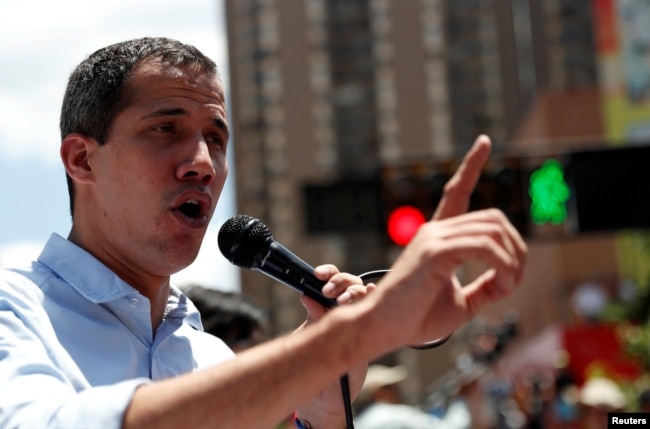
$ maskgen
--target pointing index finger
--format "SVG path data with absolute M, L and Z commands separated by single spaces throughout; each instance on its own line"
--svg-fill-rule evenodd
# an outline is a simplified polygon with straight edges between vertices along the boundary
M 450 180 L 446 184 L 443 196 L 432 219 L 439 220 L 464 213 L 468 210 L 471 195 L 481 175 L 482 170 L 489 157 L 491 150 L 491 142 L 488 136 L 482 135 L 477 138 L 472 147 L 464 157 L 460 165 Z

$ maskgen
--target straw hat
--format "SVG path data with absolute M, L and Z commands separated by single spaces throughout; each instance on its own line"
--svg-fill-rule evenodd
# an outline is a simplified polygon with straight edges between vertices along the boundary
M 616 383 L 607 378 L 601 377 L 596 377 L 588 380 L 582 388 L 580 394 L 580 403 L 586 406 L 608 410 L 616 410 L 625 408 L 627 402 L 624 395 Z
M 399 365 L 391 367 L 383 365 L 375 364 L 369 366 L 365 381 L 358 397 L 359 400 L 366 400 L 375 392 L 382 387 L 397 384 L 406 379 L 408 375 L 408 371 L 406 367 Z

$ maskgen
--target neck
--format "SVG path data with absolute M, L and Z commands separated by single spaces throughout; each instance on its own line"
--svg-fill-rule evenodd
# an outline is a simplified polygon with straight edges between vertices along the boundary
M 94 240 L 84 239 L 84 235 L 79 233 L 79 231 L 73 227 L 68 237 L 69 240 L 90 253 L 115 273 L 119 277 L 138 291 L 149 300 L 151 309 L 151 321 L 152 331 L 155 333 L 162 321 L 166 307 L 168 298 L 170 291 L 170 276 L 163 276 L 153 275 L 139 268 L 135 265 L 128 263 L 128 260 L 121 260 L 113 256 L 113 252 L 107 251 L 107 246 L 93 246 Z
M 164 287 L 159 287 L 155 293 L 146 294 L 144 291 L 139 291 L 149 299 L 151 308 L 151 324 L 154 334 L 162 322 L 170 291 L 169 280 Z

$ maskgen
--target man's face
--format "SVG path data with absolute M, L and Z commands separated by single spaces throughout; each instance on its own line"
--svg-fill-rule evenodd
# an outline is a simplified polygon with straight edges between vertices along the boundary
M 114 119 L 106 145 L 94 147 L 88 158 L 94 173 L 90 204 L 91 222 L 81 222 L 95 247 L 91 251 L 124 278 L 143 275 L 168 276 L 187 266 L 195 259 L 227 176 L 226 149 L 229 135 L 223 89 L 217 78 L 192 70 L 164 67 L 155 62 L 139 66 L 129 80 L 127 92 L 131 93 L 130 104 Z

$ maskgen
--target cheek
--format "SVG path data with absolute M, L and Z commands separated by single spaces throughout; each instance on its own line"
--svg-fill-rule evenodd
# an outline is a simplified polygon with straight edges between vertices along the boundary
M 154 168 L 149 163 L 139 162 L 133 157 L 117 157 L 113 161 L 111 168 L 111 172 L 108 183 L 108 191 L 112 191 L 116 203 L 126 207 L 121 208 L 126 211 L 138 210 L 138 207 L 143 205 L 146 201 L 155 195 L 154 191 L 157 183 L 161 182 L 159 178 L 152 175 L 158 173 L 161 168 Z
M 226 162 L 215 163 L 215 179 L 213 183 L 213 196 L 215 197 L 215 201 L 219 197 L 224 187 L 228 174 L 228 166 Z
M 133 168 L 133 166 L 122 168 L 117 171 L 113 178 L 114 182 L 119 184 L 118 188 L 121 195 L 126 198 L 137 198 L 139 194 L 142 198 L 147 196 L 141 194 L 146 191 L 153 180 L 146 171 L 142 165 L 138 168 Z

